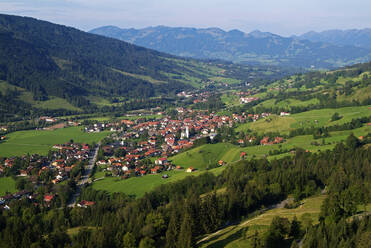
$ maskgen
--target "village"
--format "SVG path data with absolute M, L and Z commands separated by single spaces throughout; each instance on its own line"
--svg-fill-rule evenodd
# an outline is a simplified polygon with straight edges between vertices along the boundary
M 103 172 L 105 176 L 115 176 L 124 179 L 152 174 L 160 174 L 164 180 L 169 177 L 166 172 L 172 170 L 181 170 L 192 174 L 196 166 L 191 164 L 185 168 L 172 163 L 171 157 L 181 152 L 195 147 L 203 140 L 212 143 L 216 140 L 221 129 L 226 128 L 232 129 L 239 123 L 252 122 L 269 117 L 271 113 L 253 114 L 233 114 L 229 116 L 201 110 L 177 107 L 175 119 L 160 112 L 155 118 L 146 118 L 126 119 L 102 122 L 97 121 L 82 127 L 85 132 L 90 133 L 109 131 L 110 135 L 100 142 L 94 171 Z M 78 182 L 93 152 L 92 145 L 75 143 L 72 140 L 66 144 L 55 144 L 47 156 L 33 155 L 0 159 L 0 175 L 23 177 L 36 188 L 40 185 L 57 185 L 69 181 Z M 0 205 L 5 205 L 8 201 L 22 197 L 37 199 L 48 206 L 55 200 L 55 193 L 53 193 L 53 187 L 49 187 L 50 192 L 45 192 L 43 196 L 33 194 L 29 191 L 25 190 L 12 194 L 0 196 Z M 281 137 L 257 137 L 248 134 L 242 138 L 233 137 L 233 143 L 242 146 L 249 144 L 271 145 L 281 143 L 285 140 Z M 90 202 L 81 202 L 77 206 L 85 207 L 94 204 Z M 225 166 L 225 162 L 221 160 L 215 166 Z M 93 177 L 89 182 L 100 179 Z M 245 153 L 240 156 L 245 157 Z
M 202 139 L 206 139 L 212 143 L 216 138 L 220 129 L 224 127 L 232 128 L 238 123 L 244 123 L 248 121 L 253 121 L 270 116 L 270 113 L 254 114 L 247 114 L 227 116 L 220 116 L 214 113 L 209 113 L 183 108 L 177 108 L 177 119 L 171 119 L 167 116 L 153 120 L 148 121 L 144 119 L 131 120 L 123 119 L 120 123 L 112 124 L 106 124 L 111 131 L 114 125 L 116 130 L 119 130 L 103 141 L 99 157 L 97 163 L 98 170 L 107 172 L 115 176 L 120 176 L 124 179 L 135 176 L 143 176 L 149 174 L 157 174 L 161 172 L 173 170 L 183 170 L 187 172 L 195 171 L 192 164 L 185 168 L 172 163 L 171 157 L 183 151 L 196 146 L 198 141 Z M 269 145 L 281 143 L 285 140 L 281 137 L 276 137 L 272 138 L 265 136 L 260 139 L 254 136 L 247 135 L 244 139 L 236 139 L 235 143 L 241 145 L 245 145 L 245 143 L 252 143 L 257 141 L 261 145 Z M 219 161 L 217 166 L 225 165 L 225 161 Z M 102 127 L 103 123 L 95 125 Z M 163 178 L 167 178 L 166 174 Z

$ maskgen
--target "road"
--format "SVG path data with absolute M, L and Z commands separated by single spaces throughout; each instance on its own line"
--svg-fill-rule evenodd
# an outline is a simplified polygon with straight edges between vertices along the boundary
M 74 207 L 79 196 L 81 192 L 81 188 L 86 184 L 88 183 L 89 177 L 93 168 L 95 164 L 97 159 L 98 153 L 100 146 L 101 143 L 98 143 L 93 153 L 89 157 L 89 162 L 87 166 L 84 171 L 84 173 L 81 177 L 79 182 L 77 184 L 77 188 L 76 192 L 73 196 L 68 205 L 68 207 Z

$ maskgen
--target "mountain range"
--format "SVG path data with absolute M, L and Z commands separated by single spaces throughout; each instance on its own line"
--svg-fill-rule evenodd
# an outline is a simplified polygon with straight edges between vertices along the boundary
M 339 30 L 328 30 L 320 32 L 316 32 L 312 31 L 299 36 L 292 36 L 300 39 L 305 40 L 309 40 L 315 42 L 320 42 L 333 44 L 341 46 L 352 46 L 364 48 L 371 49 L 371 28 L 367 28 L 363 29 L 359 29 Z
M 173 27 L 159 26 L 140 29 L 122 29 L 115 26 L 105 26 L 89 31 L 92 33 L 114 38 L 118 39 L 149 48 L 175 55 L 195 58 L 222 59 L 240 63 L 251 64 L 276 65 L 290 67 L 315 68 L 332 68 L 370 60 L 371 56 L 371 49 L 367 47 L 355 46 L 355 44 L 332 44 L 326 41 L 322 42 L 308 40 L 309 35 L 307 34 L 300 37 L 284 37 L 267 32 L 262 32 L 257 30 L 249 33 L 245 33 L 238 30 L 225 31 L 218 28 L 211 28 L 201 29 L 182 27 Z

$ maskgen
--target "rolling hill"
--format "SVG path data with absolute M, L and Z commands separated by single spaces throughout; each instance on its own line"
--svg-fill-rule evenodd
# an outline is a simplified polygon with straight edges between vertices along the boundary
M 195 28 L 175 28 L 162 26 L 143 28 L 145 29 L 123 29 L 113 26 L 107 26 L 90 30 L 91 33 L 98 34 L 123 40 L 131 43 L 171 54 L 196 58 L 202 58 L 223 59 L 241 63 L 251 63 L 269 65 L 274 65 L 309 68 L 314 66 L 316 68 L 332 68 L 369 60 L 371 53 L 369 49 L 351 46 L 336 45 L 292 38 L 288 38 L 266 32 L 254 31 L 247 34 L 237 30 L 226 31 L 216 28 L 197 29 Z

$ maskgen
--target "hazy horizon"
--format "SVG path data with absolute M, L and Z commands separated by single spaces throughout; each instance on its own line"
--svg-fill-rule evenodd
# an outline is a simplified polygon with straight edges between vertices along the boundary
M 123 28 L 133 28 L 137 29 L 156 26 L 205 28 L 216 27 L 227 31 L 237 29 L 247 33 L 256 30 L 278 34 L 284 36 L 299 35 L 311 31 L 319 32 L 332 29 L 362 29 L 371 27 L 371 16 L 368 11 L 371 7 L 371 2 L 366 2 L 362 0 L 355 0 L 351 2 L 342 0 L 329 0 L 325 2 L 318 0 L 309 1 L 289 0 L 278 1 L 270 0 L 262 0 L 258 2 L 252 2 L 237 0 L 213 0 L 178 2 L 167 0 L 107 0 L 103 2 L 98 0 L 0 0 L 1 13 L 15 15 L 27 16 L 73 27 L 86 31 L 99 27 L 111 25 Z

